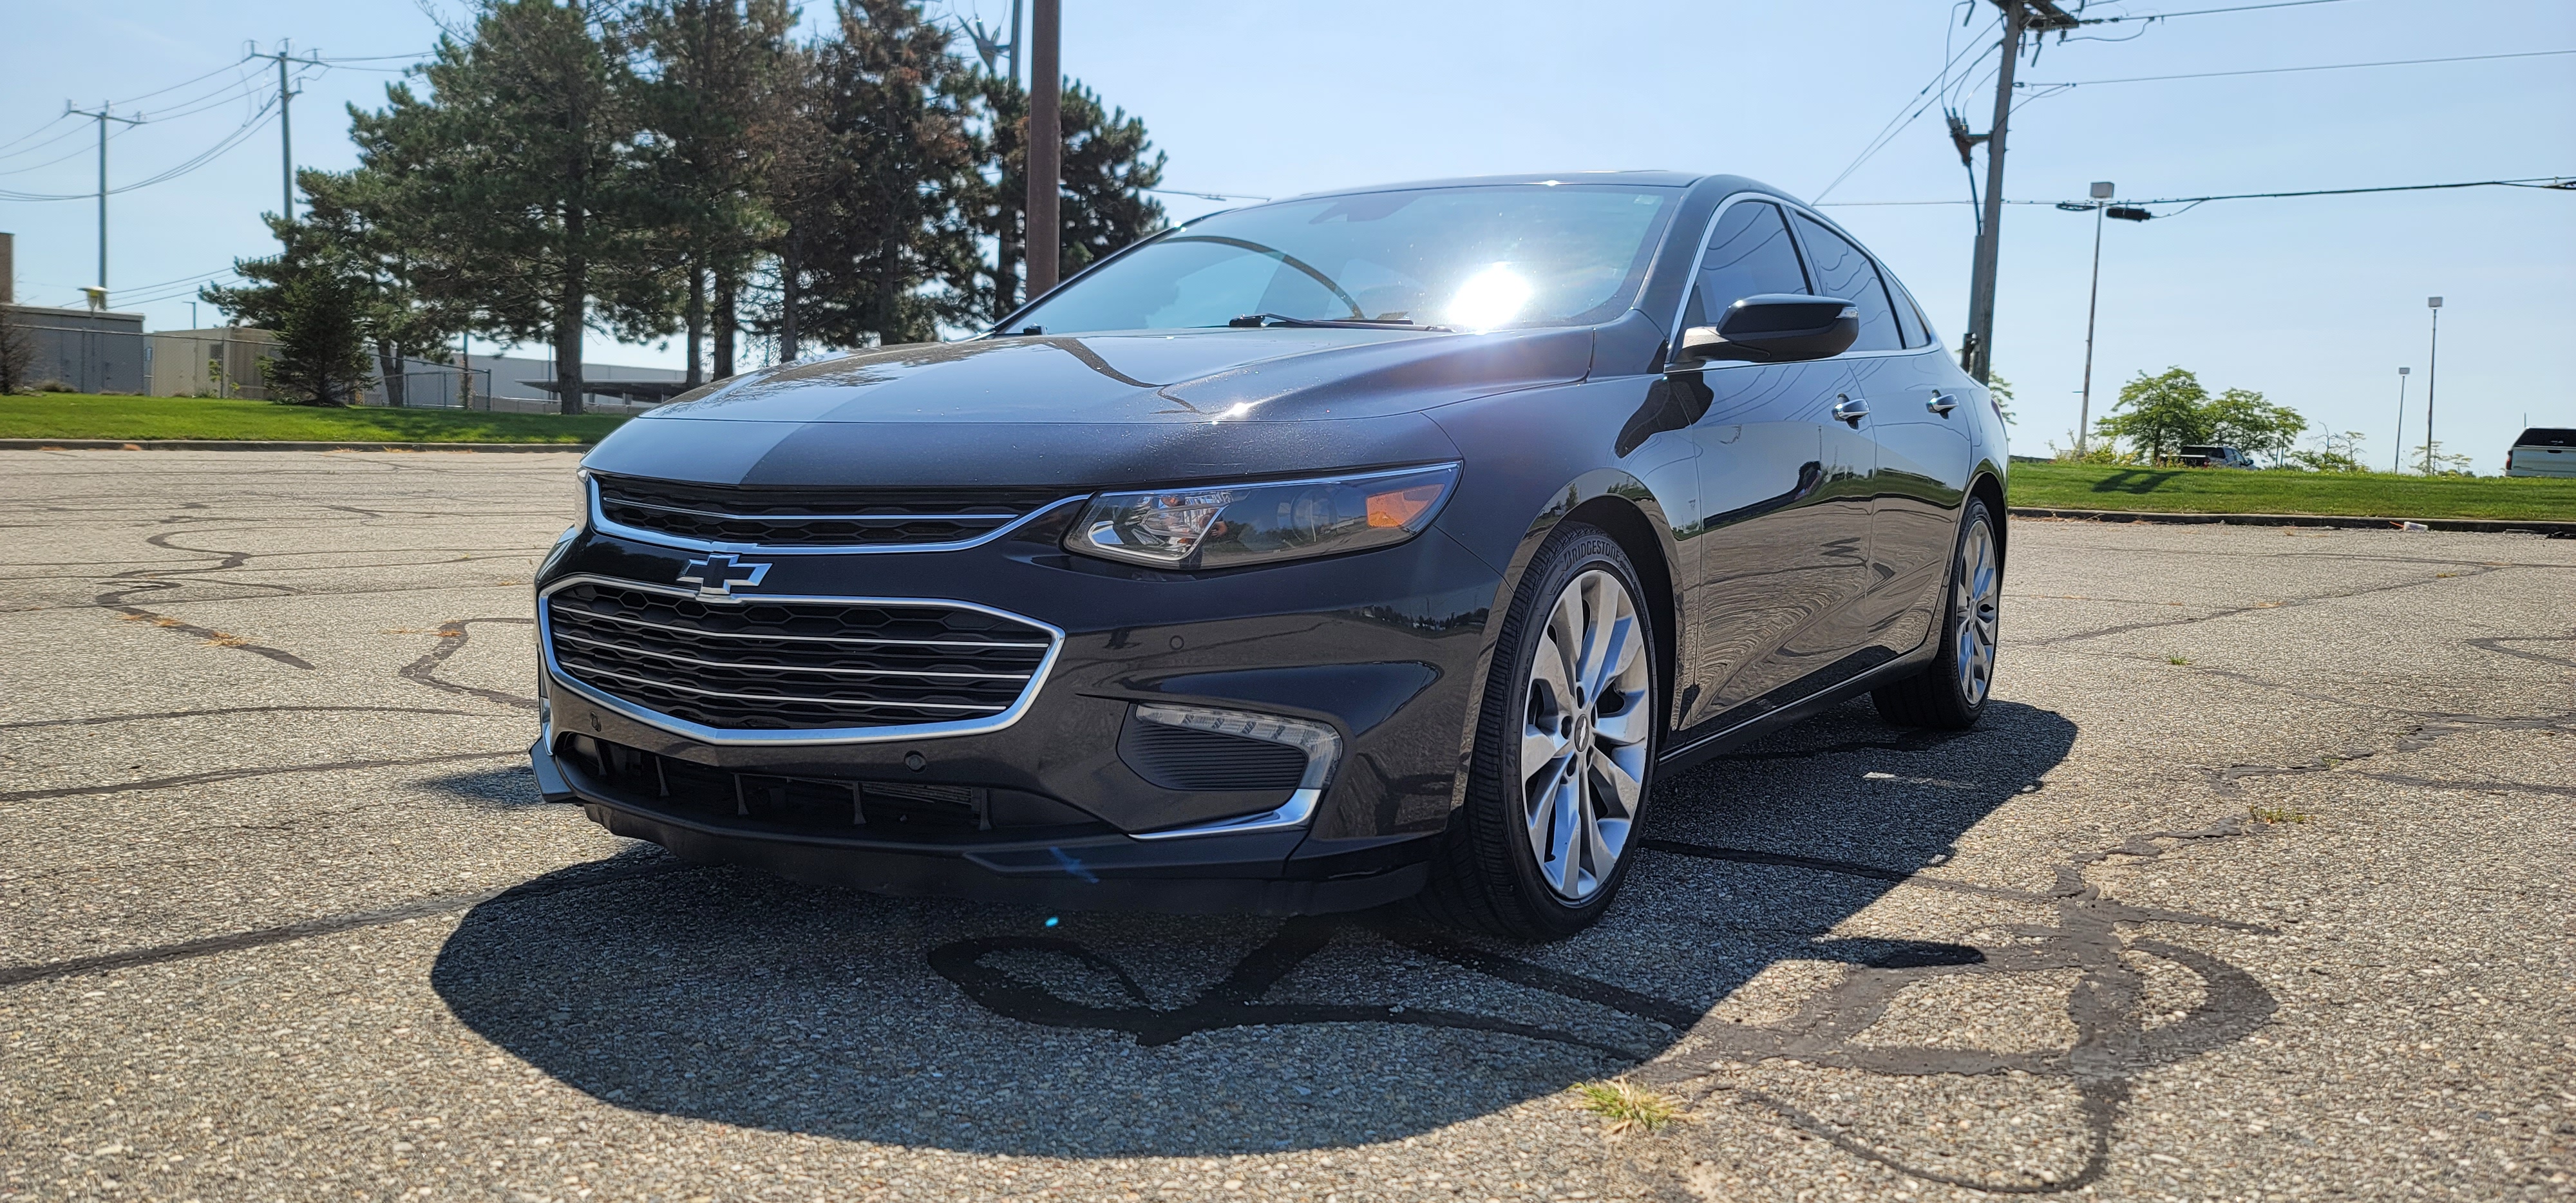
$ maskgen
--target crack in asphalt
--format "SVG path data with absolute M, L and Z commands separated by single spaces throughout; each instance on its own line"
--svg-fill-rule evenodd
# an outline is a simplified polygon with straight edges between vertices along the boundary
M 487 890 L 433 895 L 386 907 L 219 936 L 126 951 L 20 966 L 0 967 L 0 988 L 66 977 L 204 957 L 469 910 L 479 906 L 696 871 L 700 866 L 670 863 L 627 865 L 612 864 L 567 878 Z
M 523 748 L 495 751 L 456 753 L 410 758 L 359 759 L 297 766 L 237 768 L 97 785 L 0 792 L 0 803 L 168 789 L 260 777 L 431 764 L 526 755 Z
M 124 580 L 110 579 L 105 584 L 128 586 L 99 593 L 92 604 L 159 627 L 199 638 L 205 645 L 240 649 L 292 667 L 309 671 L 315 666 L 291 652 L 254 643 L 242 637 L 192 624 L 127 602 L 133 595 L 182 588 L 186 583 L 168 577 L 198 575 L 240 567 L 254 553 L 175 546 L 166 541 L 183 532 L 171 531 L 146 537 L 146 543 L 164 550 L 221 557 L 221 562 L 210 567 L 161 569 L 122 574 Z M 290 594 L 297 591 L 288 586 L 241 582 L 236 587 L 267 588 Z
M 1382 923 L 1367 926 L 1389 941 L 1489 977 L 1598 1006 L 1672 1029 L 1681 1037 L 1660 1057 L 1564 1028 L 1460 1011 L 1384 1004 L 1262 1001 L 1274 985 L 1354 923 L 1315 918 L 1289 919 L 1210 986 L 1176 1007 L 1156 1007 L 1124 966 L 1074 939 L 1004 935 L 955 941 L 928 950 L 929 965 L 973 1002 L 998 1016 L 1045 1027 L 1123 1032 L 1148 1047 L 1227 1027 L 1372 1023 L 1492 1032 L 1592 1049 L 1614 1059 L 1648 1062 L 1635 1076 L 1651 1086 L 1680 1086 L 1722 1071 L 1685 1069 L 1680 1062 L 1719 1055 L 1728 1068 L 1774 1060 L 1895 1076 L 1984 1075 L 2012 1072 L 2069 1079 L 2079 1091 L 2088 1149 L 2080 1169 L 2056 1180 L 2003 1181 L 1944 1172 L 1882 1151 L 1764 1091 L 1730 1086 L 1737 1098 L 1760 1106 L 1851 1153 L 1917 1178 L 1994 1193 L 2037 1194 L 2079 1190 L 2107 1170 L 2113 1128 L 2139 1074 L 2242 1038 L 2267 1022 L 2278 1004 L 2253 976 L 2213 955 L 2158 940 L 2121 938 L 2119 924 L 2171 923 L 2271 935 L 2269 926 L 2121 903 L 2082 878 L 2085 868 L 2116 857 L 2154 859 L 2191 844 L 2255 834 L 2239 818 L 2196 831 L 2147 833 L 2063 864 L 2046 892 L 1981 886 L 1853 862 L 1657 839 L 1643 841 L 1649 850 L 1704 859 L 1794 869 L 2054 905 L 2056 925 L 2014 924 L 2009 945 L 1960 945 L 1884 939 L 1816 940 L 1809 952 L 1850 966 L 1844 977 L 1777 1025 L 1743 1025 L 1713 1018 L 1699 1008 L 1463 942 L 1445 933 Z M 1940 976 L 2011 974 L 2081 969 L 2066 1006 L 2079 1034 L 2069 1048 L 2019 1052 L 1856 1043 L 1904 990 Z M 986 960 L 1009 951 L 1058 954 L 1115 981 L 1127 1002 L 1106 1006 L 1074 1000 Z M 2142 1010 L 2144 977 L 2121 958 L 2131 951 L 2181 966 L 2203 982 L 2203 999 L 2179 1018 L 2150 1030 Z
M 484 717 L 481 713 L 441 708 L 355 705 L 264 705 L 98 716 L 78 718 L 0 722 L 0 730 L 19 730 L 66 726 L 93 726 L 142 721 L 259 713 L 308 713 L 341 712 L 399 713 Z
M 467 645 L 470 625 L 476 623 L 494 623 L 514 625 L 534 625 L 534 618 L 488 617 L 482 618 L 449 620 L 438 628 L 439 643 L 428 653 L 398 671 L 398 676 L 435 689 L 469 696 L 533 712 L 541 707 L 537 699 L 508 692 L 458 684 L 437 679 L 435 670 Z
M 2089 631 L 2018 641 L 2021 647 L 2052 647 L 2067 643 L 2141 631 L 2188 625 L 2252 613 L 2288 609 L 2417 587 L 2443 580 L 2471 579 L 2499 569 L 2475 564 L 2455 574 L 2251 604 L 2247 605 L 2211 608 L 2205 613 L 2165 621 L 2130 623 Z

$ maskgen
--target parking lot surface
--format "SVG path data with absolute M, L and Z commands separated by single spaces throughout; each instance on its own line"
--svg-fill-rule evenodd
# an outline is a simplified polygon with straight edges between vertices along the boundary
M 682 863 L 538 800 L 523 755 L 534 725 L 529 574 L 572 508 L 571 456 L 439 454 L 0 452 L 0 825 L 0 1199 L 1953 1199 L 2007 1193 L 2091 1199 L 2576 1198 L 2576 543 L 2530 536 L 2019 522 L 2012 527 L 1997 701 L 1974 733 L 1897 732 L 1857 702 L 1656 788 L 1643 857 L 1604 924 L 1557 946 L 1510 946 L 1413 927 L 1401 914 L 1295 921 L 1107 915 L 870 896 Z M 1621 1078 L 1681 1107 L 1669 1127 L 1615 1133 L 1568 1088 Z

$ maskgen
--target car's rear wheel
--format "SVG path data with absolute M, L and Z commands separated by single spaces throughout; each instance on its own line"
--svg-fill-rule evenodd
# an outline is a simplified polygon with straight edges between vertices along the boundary
M 1982 499 L 1970 497 L 1963 515 L 1946 598 L 1939 654 L 1918 673 L 1875 689 L 1872 698 L 1883 719 L 1897 726 L 1964 729 L 1976 724 L 1990 696 L 1999 629 L 2001 550 L 1990 509 Z
M 1625 875 L 1636 828 L 1649 788 L 1659 726 L 1654 627 L 1633 567 L 1617 542 L 1595 527 L 1569 523 L 1552 534 L 1523 579 L 1500 633 L 1480 715 L 1465 806 L 1448 833 L 1425 906 L 1442 921 L 1520 940 L 1549 940 L 1579 932 L 1606 910 Z

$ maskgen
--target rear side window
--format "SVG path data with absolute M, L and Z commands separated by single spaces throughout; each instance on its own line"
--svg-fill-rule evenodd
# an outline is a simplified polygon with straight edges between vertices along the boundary
M 1685 328 L 1712 324 L 1732 304 L 1743 297 L 1766 294 L 1808 294 L 1808 285 L 1779 207 L 1764 202 L 1744 202 L 1730 207 L 1721 215 L 1704 252 L 1684 320 Z
M 2534 446 L 2567 448 L 2576 447 L 2576 429 L 2562 428 L 2528 428 L 2520 435 L 2514 445 L 2520 447 Z
M 1801 214 L 1796 217 L 1815 270 L 1818 295 L 1850 300 L 1858 308 L 1860 327 L 1858 338 L 1850 349 L 1856 351 L 1896 350 L 1903 347 L 1890 298 L 1870 259 L 1859 248 L 1821 224 Z
M 1907 347 L 1922 347 L 1933 342 L 1919 306 L 1900 282 L 1889 273 L 1883 273 L 1892 301 L 1902 336 Z

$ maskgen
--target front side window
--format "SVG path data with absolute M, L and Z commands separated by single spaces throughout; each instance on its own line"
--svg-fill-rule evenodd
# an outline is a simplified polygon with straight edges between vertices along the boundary
M 1511 185 L 1405 190 L 1290 201 L 1214 215 L 1150 242 L 1079 278 L 1012 320 L 1009 333 L 1073 334 L 1100 331 L 1223 328 L 1236 319 L 1266 314 L 1304 320 L 1389 322 L 1471 329 L 1586 324 L 1609 320 L 1631 305 L 1678 190 L 1612 185 Z
M 1903 348 L 1891 303 L 1870 259 L 1857 247 L 1822 224 L 1800 213 L 1797 218 L 1802 239 L 1813 261 L 1818 295 L 1852 301 L 1859 311 L 1860 332 L 1850 351 L 1894 350 Z
M 1797 252 L 1778 207 L 1765 202 L 1740 202 L 1721 213 L 1704 252 L 1683 319 L 1683 328 L 1714 324 L 1736 300 L 1749 296 L 1768 294 L 1807 294 L 1809 289 Z

